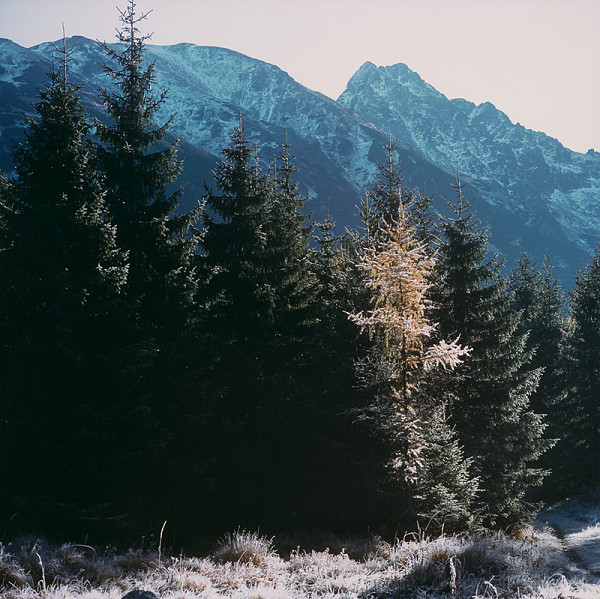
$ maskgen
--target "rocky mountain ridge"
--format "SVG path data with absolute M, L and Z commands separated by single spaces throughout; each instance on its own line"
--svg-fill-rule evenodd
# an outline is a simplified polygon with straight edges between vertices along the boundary
M 341 228 L 357 224 L 355 207 L 376 170 L 376 161 L 382 158 L 389 130 L 399 141 L 399 151 L 408 186 L 434 194 L 438 211 L 445 211 L 444 197 L 451 197 L 457 162 L 470 181 L 469 196 L 477 196 L 476 209 L 491 229 L 493 245 L 511 260 L 525 249 L 538 259 L 550 252 L 564 281 L 569 279 L 586 260 L 589 251 L 600 239 L 596 223 L 600 218 L 600 184 L 595 188 L 600 160 L 595 154 L 580 155 L 542 140 L 536 149 L 528 140 L 538 135 L 510 122 L 507 117 L 489 105 L 476 106 L 464 100 L 449 100 L 404 65 L 381 68 L 366 62 L 350 81 L 348 87 L 337 102 L 301 85 L 276 66 L 221 48 L 181 44 L 170 46 L 147 45 L 146 59 L 156 63 L 156 90 L 169 89 L 167 100 L 159 116 L 163 121 L 174 113 L 173 132 L 182 138 L 182 157 L 185 163 L 184 181 L 188 186 L 185 202 L 193 205 L 202 193 L 204 181 L 211 185 L 211 171 L 240 118 L 265 163 L 270 164 L 286 138 L 292 144 L 302 188 L 311 194 L 307 207 L 319 221 L 330 214 Z M 55 51 L 52 42 L 26 49 L 8 40 L 0 40 L 0 168 L 10 171 L 10 144 L 19 140 L 38 87 L 43 87 Z M 100 43 L 80 37 L 69 38 L 71 78 L 83 84 L 82 100 L 92 116 L 103 118 L 103 107 L 99 104 L 97 88 L 109 85 L 101 67 L 107 56 Z M 373 98 L 369 110 L 368 94 Z M 552 168 L 546 167 L 551 156 Z
M 461 171 L 485 196 L 489 202 L 519 216 L 525 223 L 552 237 L 568 240 L 588 252 L 593 251 L 599 240 L 600 220 L 600 155 L 592 150 L 583 155 L 568 149 L 546 134 L 529 130 L 518 123 L 514 125 L 507 116 L 488 102 L 478 105 L 463 99 L 450 99 L 425 82 L 403 63 L 382 68 L 366 62 L 353 76 L 338 101 L 377 126 L 389 126 L 392 134 L 408 145 L 420 151 L 425 158 L 448 172 L 454 172 L 458 162 Z

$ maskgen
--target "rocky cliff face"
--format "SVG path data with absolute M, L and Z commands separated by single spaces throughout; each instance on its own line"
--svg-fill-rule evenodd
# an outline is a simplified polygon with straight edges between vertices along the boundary
M 390 126 L 392 134 L 419 151 L 425 158 L 448 172 L 454 172 L 458 163 L 462 172 L 492 205 L 516 215 L 526 224 L 551 237 L 570 241 L 589 253 L 600 241 L 600 154 L 592 151 L 582 154 L 567 149 L 556 140 L 544 134 L 526 129 L 521 124 L 513 124 L 508 117 L 488 102 L 477 105 L 462 99 L 450 100 L 424 81 L 403 63 L 383 68 L 366 62 L 352 78 L 338 101 L 377 126 Z
M 211 185 L 211 171 L 241 116 L 249 138 L 257 143 L 263 161 L 270 165 L 287 137 L 296 155 L 300 184 L 312 197 L 307 207 L 318 221 L 331 214 L 341 228 L 356 224 L 356 206 L 383 153 L 389 130 L 397 139 L 408 186 L 436 195 L 436 207 L 442 212 L 459 164 L 462 173 L 471 180 L 470 195 L 479 197 L 475 207 L 491 229 L 493 244 L 511 260 L 525 249 L 538 259 L 550 251 L 564 280 L 568 281 L 600 239 L 600 155 L 581 155 L 566 149 L 555 140 L 515 125 L 489 103 L 477 106 L 464 100 L 449 100 L 404 65 L 383 68 L 367 63 L 354 75 L 338 102 L 304 87 L 279 68 L 226 49 L 180 44 L 172 46 L 147 46 L 146 60 L 156 62 L 156 90 L 169 89 L 167 100 L 159 116 L 163 122 L 174 113 L 173 132 L 181 138 L 187 188 L 184 208 L 194 204 L 202 193 L 203 181 Z M 12 140 L 19 140 L 38 87 L 44 86 L 54 50 L 51 42 L 25 49 L 8 40 L 0 40 L 0 168 L 11 170 L 9 151 Z M 100 65 L 107 60 L 100 43 L 77 36 L 66 41 L 71 51 L 70 78 L 83 84 L 82 98 L 91 116 L 104 117 L 96 89 L 109 85 Z

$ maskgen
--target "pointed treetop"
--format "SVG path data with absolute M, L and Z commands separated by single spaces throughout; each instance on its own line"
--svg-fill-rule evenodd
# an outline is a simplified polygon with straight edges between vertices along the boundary
M 62 23 L 63 37 L 63 81 L 66 86 L 67 78 L 67 65 L 68 61 L 67 59 L 66 38 L 65 31 L 64 22 Z
M 70 55 L 75 51 L 75 46 L 73 46 L 69 49 L 67 49 L 65 29 L 64 22 L 62 24 L 62 47 L 57 46 L 56 44 L 52 44 L 54 48 L 60 57 L 60 61 L 62 73 L 62 85 L 65 86 L 67 85 L 67 80 L 68 64 L 70 61 Z M 54 57 L 52 57 L 52 63 L 51 72 L 54 72 Z
M 130 43 L 131 41 L 139 38 L 142 42 L 151 38 L 153 34 L 147 34 L 139 37 L 140 32 L 136 25 L 146 19 L 152 11 L 151 10 L 136 17 L 136 5 L 135 0 L 129 0 L 127 7 L 123 10 L 117 7 L 120 16 L 119 18 L 123 26 L 119 29 L 116 29 L 118 39 L 123 42 Z
M 464 211 L 473 203 L 471 202 L 466 202 L 463 193 L 463 189 L 470 183 L 468 182 L 462 183 L 460 177 L 460 171 L 459 164 L 457 161 L 457 176 L 456 183 L 451 184 L 451 187 L 455 189 L 457 193 L 457 200 L 456 209 L 457 215 L 459 220 L 462 220 Z
M 385 147 L 388 153 L 388 167 L 390 174 L 394 169 L 394 163 L 392 155 L 397 146 L 397 142 L 396 139 L 392 139 L 391 130 L 392 129 L 388 128 L 388 143 Z

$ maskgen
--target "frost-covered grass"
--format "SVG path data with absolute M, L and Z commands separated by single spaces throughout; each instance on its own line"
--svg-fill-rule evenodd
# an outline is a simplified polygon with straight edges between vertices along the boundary
M 88 546 L 71 544 L 55 547 L 34 538 L 0 547 L 0 596 L 4 599 L 119 599 L 126 592 L 133 589 L 149 590 L 166 599 L 295 599 L 382 598 L 423 597 L 555 599 L 561 598 L 600 599 L 600 585 L 577 579 L 574 567 L 561 551 L 561 542 L 547 530 L 541 532 L 530 530 L 516 538 L 497 533 L 468 538 L 444 536 L 436 539 L 409 538 L 389 544 L 379 538 L 346 540 L 347 548 L 320 551 L 295 549 L 283 558 L 278 554 L 272 541 L 255 533 L 237 531 L 222 538 L 211 555 L 203 557 L 162 557 L 156 552 L 132 550 L 121 555 L 110 549 L 98 551 Z

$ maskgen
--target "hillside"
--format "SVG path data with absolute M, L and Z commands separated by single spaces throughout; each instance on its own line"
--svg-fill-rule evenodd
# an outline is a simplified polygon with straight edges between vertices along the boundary
M 393 136 L 419 151 L 429 161 L 450 173 L 455 172 L 457 162 L 462 172 L 490 203 L 518 216 L 525 224 L 556 239 L 568 240 L 590 253 L 599 242 L 600 154 L 592 150 L 583 155 L 567 149 L 556 140 L 542 133 L 529 130 L 518 123 L 514 125 L 507 116 L 488 102 L 478 105 L 463 99 L 448 99 L 403 64 L 380 68 L 367 61 L 353 76 L 338 101 L 379 127 L 389 126 Z M 520 240 L 523 246 L 527 246 L 527 240 Z
M 539 260 L 549 252 L 557 266 L 557 273 L 568 285 L 597 242 L 598 157 L 594 154 L 580 155 L 563 148 L 555 141 L 546 143 L 546 137 L 513 125 L 489 106 L 475 107 L 464 101 L 449 101 L 407 69 L 397 69 L 396 80 L 387 75 L 375 86 L 374 73 L 388 73 L 368 64 L 359 69 L 338 103 L 301 85 L 277 67 L 222 48 L 179 44 L 172 46 L 147 46 L 147 60 L 156 62 L 157 88 L 170 91 L 160 116 L 165 120 L 174 113 L 173 132 L 185 140 L 180 153 L 186 167 L 182 181 L 188 185 L 183 208 L 195 205 L 231 133 L 241 117 L 250 137 L 259 147 L 263 161 L 270 164 L 280 145 L 287 137 L 297 158 L 300 184 L 312 196 L 307 206 L 318 222 L 331 214 L 340 228 L 357 225 L 355 208 L 374 173 L 388 137 L 388 128 L 400 140 L 399 151 L 408 186 L 434 195 L 437 210 L 445 212 L 445 197 L 451 197 L 457 162 L 470 181 L 469 194 L 478 198 L 476 208 L 491 231 L 493 245 L 512 262 L 524 250 Z M 28 49 L 0 39 L 0 168 L 10 171 L 10 142 L 19 140 L 37 88 L 45 83 L 44 71 L 50 68 L 53 45 L 49 42 Z M 71 77 L 83 85 L 83 101 L 92 116 L 103 118 L 103 109 L 98 102 L 96 90 L 107 83 L 100 67 L 106 56 L 99 43 L 80 37 L 69 38 Z M 540 138 L 538 145 L 529 150 L 522 144 Z M 398 83 L 405 74 L 411 85 Z

